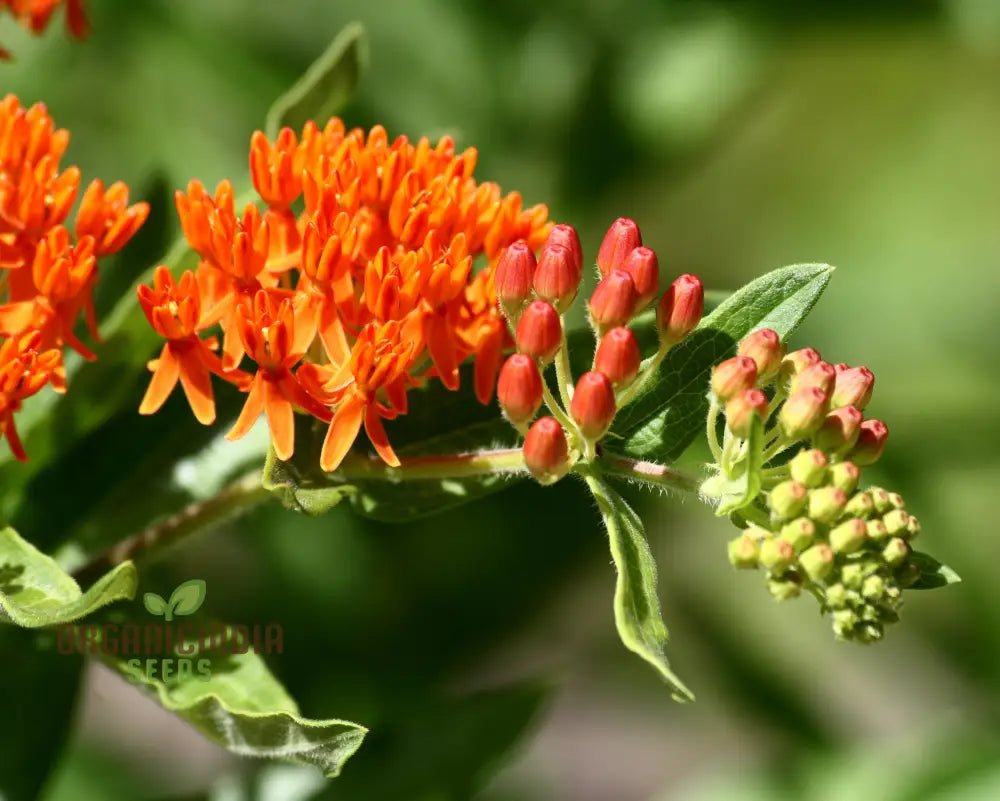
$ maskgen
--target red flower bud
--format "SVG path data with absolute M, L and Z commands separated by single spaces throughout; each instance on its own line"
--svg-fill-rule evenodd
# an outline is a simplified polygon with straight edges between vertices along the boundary
M 552 484 L 565 474 L 569 466 L 568 444 L 565 432 L 560 424 L 553 417 L 543 417 L 533 423 L 525 438 L 523 449 L 525 464 L 538 481 L 543 484 Z
M 624 325 L 631 319 L 635 312 L 637 297 L 635 286 L 630 274 L 622 270 L 614 270 L 597 284 L 588 303 L 591 319 L 595 326 L 602 331 L 612 327 Z
M 526 354 L 514 354 L 509 357 L 500 370 L 497 386 L 497 396 L 501 407 L 508 419 L 517 426 L 527 422 L 534 416 L 542 402 L 543 390 L 541 377 L 533 359 Z
M 525 308 L 517 325 L 515 339 L 517 349 L 544 364 L 551 362 L 561 345 L 562 333 L 561 322 L 558 314 L 551 304 L 544 300 L 534 300 Z
M 784 403 L 778 416 L 778 422 L 786 438 L 793 441 L 802 439 L 814 433 L 821 425 L 826 415 L 828 407 L 827 394 L 820 389 L 815 387 L 809 387 L 790 396 Z
M 884 422 L 874 419 L 864 421 L 861 425 L 858 439 L 848 457 L 859 466 L 864 467 L 875 463 L 880 457 L 884 449 L 888 434 L 888 429 Z
M 589 439 L 597 439 L 606 432 L 612 421 L 616 410 L 614 393 L 610 380 L 600 372 L 590 371 L 580 377 L 571 402 L 570 413 L 579 426 L 582 434 Z
M 594 362 L 594 370 L 605 375 L 615 388 L 622 388 L 632 383 L 638 374 L 641 361 L 641 355 L 637 341 L 632 331 L 626 327 L 621 326 L 609 330 L 601 340 L 596 352 Z
M 498 299 L 502 312 L 508 317 L 516 317 L 521 307 L 530 296 L 536 264 L 536 259 L 534 253 L 526 242 L 518 240 L 507 247 L 500 256 L 495 273 L 495 286 Z
M 819 429 L 813 436 L 813 443 L 815 447 L 825 451 L 836 453 L 844 452 L 853 447 L 858 438 L 863 419 L 862 413 L 852 405 L 830 410 Z
M 665 292 L 657 306 L 657 323 L 661 341 L 667 345 L 678 344 L 700 323 L 704 309 L 704 290 L 699 277 L 689 274 L 685 274 L 677 278 Z
M 782 360 L 785 355 L 785 347 L 777 333 L 771 329 L 758 329 L 743 339 L 738 348 L 738 355 L 751 357 L 757 365 L 758 378 L 764 382 L 770 381 L 778 372 Z
M 831 399 L 832 409 L 844 406 L 853 406 L 862 411 L 870 400 L 873 392 L 874 378 L 872 371 L 865 367 L 846 367 L 842 370 L 838 370 Z
M 583 254 L 578 235 L 573 226 L 565 224 L 556 224 L 550 231 L 544 247 L 548 247 L 552 245 L 561 245 L 569 249 L 572 257 L 572 264 L 578 277 L 582 274 Z
M 803 389 L 814 387 L 820 389 L 829 396 L 833 391 L 836 375 L 836 371 L 833 365 L 821 360 L 805 366 L 791 378 L 789 386 L 789 393 L 793 394 Z
M 821 360 L 819 352 L 812 348 L 803 348 L 787 354 L 782 361 L 779 370 L 779 383 L 785 384 L 793 377 L 806 367 Z
M 619 218 L 609 228 L 600 247 L 597 259 L 598 268 L 602 276 L 606 276 L 614 270 L 622 268 L 631 251 L 642 244 L 641 236 L 638 225 L 631 219 Z
M 658 260 L 655 252 L 647 247 L 641 246 L 634 249 L 629 255 L 625 262 L 623 269 L 632 276 L 638 296 L 637 309 L 644 309 L 658 294 L 660 277 Z
M 567 247 L 557 243 L 550 243 L 543 247 L 533 279 L 535 292 L 540 298 L 550 301 L 559 312 L 564 312 L 570 308 L 577 293 L 581 277 L 581 269 L 576 265 L 574 253 Z
M 767 396 L 760 389 L 752 388 L 733 396 L 727 403 L 725 410 L 727 427 L 738 437 L 745 438 L 749 436 L 754 415 L 763 422 L 767 418 L 768 404 Z
M 737 356 L 724 361 L 715 367 L 711 380 L 711 390 L 720 401 L 725 402 L 736 395 L 754 387 L 757 379 L 757 366 L 752 358 L 741 356 Z

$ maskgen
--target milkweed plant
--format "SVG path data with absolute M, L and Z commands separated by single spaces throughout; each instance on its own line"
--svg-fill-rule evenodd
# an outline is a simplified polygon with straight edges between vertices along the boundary
M 131 203 L 127 185 L 84 181 L 77 167 L 62 165 L 70 140 L 40 102 L 28 107 L 11 94 L 0 102 L 0 423 L 12 460 L 2 467 L 7 490 L 29 486 L 41 461 L 97 429 L 103 420 L 88 392 L 133 415 L 158 416 L 172 393 L 182 393 L 196 421 L 238 441 L 263 417 L 270 434 L 269 458 L 211 496 L 172 511 L 152 504 L 140 533 L 97 548 L 64 548 L 50 557 L 32 545 L 33 531 L 0 531 L 0 623 L 44 633 L 72 625 L 94 631 L 87 653 L 144 686 L 159 703 L 235 753 L 307 762 L 332 777 L 363 742 L 364 722 L 306 719 L 254 651 L 231 656 L 242 668 L 222 681 L 138 674 L 108 638 L 109 623 L 126 627 L 118 602 L 135 597 L 144 560 L 162 547 L 274 498 L 309 515 L 348 501 L 363 515 L 375 504 L 400 504 L 402 514 L 423 514 L 503 488 L 517 480 L 585 483 L 604 522 L 617 577 L 612 607 L 621 642 L 655 669 L 678 701 L 694 697 L 667 661 L 654 562 L 640 518 L 618 491 L 621 482 L 694 495 L 734 529 L 712 547 L 737 570 L 756 571 L 776 602 L 811 596 L 837 640 L 875 644 L 898 622 L 908 593 L 957 581 L 955 574 L 918 549 L 919 506 L 864 475 L 887 447 L 888 423 L 867 414 L 877 379 L 868 367 L 840 362 L 790 337 L 827 286 L 833 268 L 811 263 L 776 270 L 711 304 L 697 275 L 665 275 L 656 252 L 644 244 L 639 220 L 612 220 L 597 251 L 586 253 L 574 226 L 476 174 L 477 151 L 443 136 L 438 142 L 356 128 L 326 113 L 358 54 L 358 32 L 351 28 L 272 109 L 267 128 L 249 136 L 248 171 L 209 189 L 194 178 L 173 197 L 184 238 L 101 320 L 93 302 L 105 259 L 128 248 L 151 212 L 147 202 Z M 34 31 L 42 30 L 58 2 L 2 3 Z M 706 441 L 711 460 L 698 475 L 682 472 L 672 464 L 697 438 Z M 70 1 L 69 26 L 74 35 L 85 33 L 82 4 Z M 148 593 L 146 606 L 159 615 L 185 607 Z M 574 306 L 584 307 L 589 326 L 567 325 Z

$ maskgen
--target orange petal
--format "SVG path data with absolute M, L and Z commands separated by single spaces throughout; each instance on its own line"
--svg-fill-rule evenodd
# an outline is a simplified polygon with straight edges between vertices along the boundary
M 190 347 L 179 356 L 180 368 L 180 381 L 184 392 L 197 420 L 204 425 L 208 425 L 214 422 L 216 417 L 211 381 L 209 371 L 198 350 Z
M 156 363 L 152 378 L 139 407 L 139 414 L 150 415 L 160 409 L 176 385 L 180 371 L 180 366 L 168 343 L 164 347 L 159 358 Z
M 484 405 L 488 404 L 491 398 L 495 384 L 502 356 L 503 331 L 499 324 L 491 327 L 487 333 L 481 338 L 475 359 L 475 388 L 477 399 Z
M 359 395 L 352 395 L 339 407 L 333 418 L 324 441 L 320 459 L 320 466 L 324 471 L 329 472 L 336 469 L 340 464 L 353 444 L 361 427 L 364 417 L 365 402 Z
M 276 454 L 281 461 L 287 461 L 292 457 L 294 449 L 294 412 L 291 402 L 283 395 L 279 386 L 275 381 L 268 380 L 263 382 L 265 403 L 264 408 L 271 434 L 272 443 Z
M 264 409 L 265 402 L 263 386 L 264 380 L 261 374 L 257 373 L 254 377 L 244 406 L 233 428 L 227 433 L 226 438 L 230 440 L 237 440 L 246 435 L 259 418 Z
M 22 462 L 26 462 L 28 458 L 20 439 L 16 428 L 14 419 L 12 414 L 8 413 L 7 418 L 0 426 L 0 431 L 7 439 L 12 452 L 16 459 Z
M 400 462 L 389 442 L 380 417 L 374 406 L 369 406 L 365 413 L 365 429 L 369 439 L 384 462 L 393 467 L 398 467 Z
M 449 390 L 456 390 L 459 386 L 459 380 L 456 357 L 456 349 L 447 320 L 443 316 L 431 313 L 427 316 L 425 326 L 427 345 L 428 350 L 442 382 Z

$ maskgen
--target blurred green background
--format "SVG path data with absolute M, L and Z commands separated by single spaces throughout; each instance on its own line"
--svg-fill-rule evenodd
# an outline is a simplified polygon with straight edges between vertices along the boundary
M 104 670 L 90 669 L 70 745 L 45 796 L 50 801 L 160 798 L 541 801 L 647 801 L 729 799 L 1000 799 L 1000 582 L 990 577 L 1000 550 L 991 517 L 1000 467 L 995 371 L 1000 280 L 1000 6 L 995 0 L 812 3 L 609 0 L 537 3 L 190 0 L 87 1 L 94 32 L 81 44 L 68 39 L 58 23 L 37 40 L 4 19 L 0 38 L 17 60 L 0 66 L 1 87 L 29 103 L 42 100 L 72 136 L 68 157 L 88 178 L 123 179 L 161 204 L 159 218 L 177 231 L 167 194 L 193 178 L 247 185 L 247 144 L 275 96 L 288 87 L 345 23 L 360 19 L 370 36 L 370 67 L 344 116 L 350 125 L 384 124 L 391 135 L 451 135 L 481 151 L 477 175 L 549 205 L 555 219 L 576 224 L 592 260 L 604 229 L 616 216 L 633 216 L 659 255 L 665 278 L 694 271 L 712 288 L 734 288 L 774 266 L 820 260 L 839 266 L 829 290 L 791 344 L 816 346 L 827 359 L 871 366 L 878 378 L 871 413 L 889 422 L 890 446 L 872 478 L 902 493 L 923 522 L 923 548 L 957 569 L 965 583 L 908 599 L 902 623 L 876 648 L 837 644 L 810 599 L 778 606 L 755 575 L 734 574 L 724 556 L 731 528 L 693 500 L 637 496 L 657 558 L 673 665 L 699 695 L 694 706 L 674 705 L 653 671 L 618 644 L 611 615 L 613 572 L 595 508 L 581 486 L 568 481 L 549 491 L 525 484 L 454 512 L 402 525 L 380 525 L 341 509 L 311 520 L 272 506 L 186 545 L 142 577 L 161 591 L 192 575 L 206 578 L 212 615 L 281 621 L 287 652 L 271 664 L 309 716 L 356 719 L 374 732 L 339 780 L 325 785 L 312 770 L 241 762 L 214 747 Z M 126 253 L 117 266 L 120 285 L 137 269 Z M 74 486 L 59 497 L 71 509 Z

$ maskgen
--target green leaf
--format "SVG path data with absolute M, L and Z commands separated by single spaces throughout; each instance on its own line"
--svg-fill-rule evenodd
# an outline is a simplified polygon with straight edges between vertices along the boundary
M 266 129 L 268 136 L 273 139 L 282 127 L 287 126 L 298 132 L 308 120 L 313 120 L 321 126 L 344 106 L 354 91 L 367 62 L 367 47 L 364 29 L 360 23 L 354 22 L 344 27 L 321 55 L 289 90 L 275 101 L 267 114 Z
M 7 621 L 23 627 L 33 628 L 58 625 L 79 619 L 112 602 L 134 598 L 137 587 L 137 574 L 131 562 L 122 563 L 100 578 L 84 594 L 74 579 L 60 568 L 52 558 L 41 552 L 10 528 L 0 530 L 0 621 Z
M 148 592 L 143 595 L 143 603 L 147 611 L 153 615 L 164 616 L 167 610 L 167 602 L 159 594 Z
M 941 563 L 931 556 L 923 552 L 913 551 L 909 558 L 909 564 L 917 566 L 920 571 L 920 576 L 913 584 L 907 585 L 907 589 L 923 590 L 934 589 L 952 584 L 961 582 L 961 577 L 951 568 Z
M 151 657 L 135 658 L 135 654 L 109 654 L 103 647 L 99 657 L 126 679 L 151 691 L 162 706 L 175 713 L 216 743 L 241 756 L 276 759 L 316 766 L 328 777 L 337 776 L 345 763 L 361 745 L 368 730 L 358 724 L 338 719 L 309 719 L 301 715 L 296 703 L 269 670 L 262 657 L 251 649 L 245 653 L 229 653 L 230 647 L 213 650 L 199 650 L 195 639 L 178 644 L 175 657 Z M 183 657 L 193 662 L 192 671 L 182 676 L 172 668 Z M 225 643 L 233 643 L 233 626 L 226 626 Z M 193 653 L 182 654 L 181 647 L 193 649 Z M 167 659 L 173 659 L 167 679 Z M 203 627 L 210 625 L 207 621 L 199 621 Z M 190 630 L 198 624 L 186 623 Z
M 700 488 L 700 494 L 718 501 L 716 516 L 726 516 L 743 508 L 753 502 L 761 490 L 761 473 L 763 458 L 764 422 L 755 416 L 751 423 L 751 429 L 746 441 L 745 453 L 742 459 L 732 466 L 731 475 L 727 475 L 721 472 L 705 481 Z
M 612 556 L 618 573 L 614 601 L 615 622 L 621 639 L 625 646 L 650 663 L 669 684 L 675 701 L 694 700 L 693 694 L 672 671 L 664 652 L 668 637 L 668 631 L 662 619 L 657 592 L 657 575 L 656 566 L 646 538 L 642 521 L 619 494 L 595 475 L 587 474 L 585 479 L 597 502 L 608 533 Z
M 808 264 L 781 268 L 755 280 L 730 296 L 715 309 L 684 342 L 673 348 L 637 398 L 620 412 L 605 443 L 607 449 L 633 457 L 668 462 L 677 458 L 703 429 L 707 412 L 706 392 L 712 367 L 732 355 L 739 340 L 758 328 L 772 328 L 785 340 L 809 312 L 829 282 L 833 269 L 830 265 Z
M 206 582 L 201 579 L 190 579 L 178 585 L 170 596 L 169 605 L 171 614 L 184 616 L 194 614 L 201 606 L 206 596 Z

